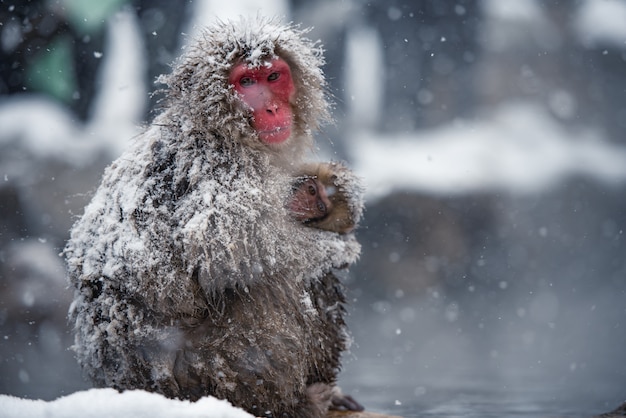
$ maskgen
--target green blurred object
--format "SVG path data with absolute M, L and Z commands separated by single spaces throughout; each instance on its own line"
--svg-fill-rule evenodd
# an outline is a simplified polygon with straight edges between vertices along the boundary
M 71 44 L 72 40 L 68 37 L 62 36 L 54 40 L 54 42 L 40 52 L 26 69 L 27 72 L 26 83 L 28 87 L 34 90 L 44 92 L 52 96 L 65 102 L 70 102 L 77 89 L 76 75 L 73 66 L 72 46 Z
M 79 32 L 85 34 L 91 34 L 101 29 L 109 16 L 118 10 L 122 4 L 126 3 L 126 0 L 61 0 L 65 10 L 67 19 L 74 28 Z

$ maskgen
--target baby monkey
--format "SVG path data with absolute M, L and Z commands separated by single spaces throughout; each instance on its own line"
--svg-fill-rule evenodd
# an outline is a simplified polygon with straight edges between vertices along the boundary
M 350 206 L 342 178 L 348 171 L 347 167 L 339 163 L 328 163 L 308 164 L 304 166 L 293 185 L 291 200 L 288 207 L 294 219 L 310 227 L 342 234 L 351 233 L 359 219 L 359 215 L 355 209 Z

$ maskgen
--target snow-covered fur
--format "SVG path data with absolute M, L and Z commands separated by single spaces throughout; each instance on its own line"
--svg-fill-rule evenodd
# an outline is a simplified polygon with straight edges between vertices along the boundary
M 290 160 L 299 156 L 311 145 L 311 135 L 322 123 L 330 120 L 329 105 L 324 96 L 325 81 L 321 68 L 324 62 L 321 47 L 302 36 L 306 33 L 293 27 L 285 27 L 271 20 L 264 19 L 248 20 L 244 19 L 235 23 L 222 23 L 206 29 L 199 40 L 190 46 L 171 74 L 162 76 L 158 79 L 168 86 L 166 106 L 183 106 L 170 113 L 184 131 L 196 131 L 200 134 L 216 133 L 218 137 L 228 138 L 225 147 L 235 142 L 243 142 L 252 147 L 264 146 L 257 139 L 256 134 L 249 122 L 251 115 L 246 108 L 242 106 L 233 89 L 228 86 L 228 75 L 234 64 L 244 62 L 253 67 L 265 65 L 273 58 L 279 56 L 290 64 L 297 97 L 297 109 L 294 123 L 296 143 L 292 143 L 293 152 L 285 157 Z
M 171 75 L 162 77 L 166 97 L 162 112 L 132 146 L 106 170 L 100 187 L 73 228 L 65 251 L 70 282 L 76 295 L 69 314 L 75 328 L 75 350 L 79 361 L 97 386 L 155 391 L 168 396 L 195 400 L 208 394 L 227 399 L 256 415 L 323 417 L 330 398 L 319 395 L 320 383 L 332 389 L 340 366 L 339 357 L 348 342 L 344 323 L 343 290 L 335 273 L 357 260 L 361 248 L 353 236 L 308 228 L 291 220 L 285 208 L 296 168 L 313 131 L 328 115 L 319 47 L 303 38 L 301 30 L 265 19 L 218 24 L 205 32 L 177 63 Z M 253 65 L 263 65 L 278 54 L 291 65 L 298 95 L 296 129 L 286 156 L 284 148 L 271 149 L 261 143 L 250 124 L 250 115 L 228 84 L 228 70 L 242 60 Z M 338 186 L 348 195 L 357 221 L 362 211 L 362 190 L 356 177 L 344 174 L 338 178 Z

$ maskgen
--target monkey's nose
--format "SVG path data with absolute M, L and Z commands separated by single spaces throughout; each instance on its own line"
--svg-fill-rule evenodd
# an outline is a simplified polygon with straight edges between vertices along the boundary
M 277 116 L 279 114 L 280 110 L 280 105 L 276 103 L 271 102 L 266 104 L 266 113 L 269 115 Z

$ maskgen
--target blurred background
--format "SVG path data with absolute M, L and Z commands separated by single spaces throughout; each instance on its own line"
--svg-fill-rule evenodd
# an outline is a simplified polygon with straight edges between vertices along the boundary
M 626 17 L 626 0 L 456 0 L 298 0 L 252 1 L 78 0 L 0 1 L 0 393 L 49 400 L 89 387 L 68 348 L 72 343 L 65 318 L 72 297 L 65 283 L 63 260 L 59 256 L 72 225 L 98 185 L 102 171 L 154 115 L 153 82 L 181 52 L 188 39 L 212 21 L 261 12 L 312 27 L 309 37 L 325 44 L 326 68 L 337 122 L 319 133 L 316 158 L 345 160 L 362 176 L 368 189 L 365 219 L 357 234 L 364 247 L 361 259 L 348 276 L 350 325 L 354 340 L 339 383 L 371 410 L 413 416 L 452 417 L 583 417 L 608 410 L 626 400 Z

